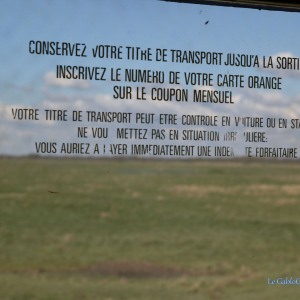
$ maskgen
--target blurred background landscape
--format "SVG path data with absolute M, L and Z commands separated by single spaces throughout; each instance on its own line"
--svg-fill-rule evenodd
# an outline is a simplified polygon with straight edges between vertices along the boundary
M 38 299 L 108 299 L 299 299 L 299 289 L 297 285 L 268 285 L 268 279 L 298 277 L 300 261 L 299 248 L 299 201 L 300 197 L 299 176 L 300 165 L 291 161 L 195 160 L 186 161 L 103 159 L 1 158 L 0 225 L 0 289 L 1 299 Z

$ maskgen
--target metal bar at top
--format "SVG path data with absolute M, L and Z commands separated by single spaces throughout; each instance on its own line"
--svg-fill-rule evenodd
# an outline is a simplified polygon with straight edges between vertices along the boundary
M 202 0 L 162 0 L 160 1 L 173 2 L 181 3 L 200 4 L 214 5 L 221 6 L 225 6 L 240 7 L 258 9 L 272 10 L 283 11 L 287 11 L 300 12 L 300 3 L 299 3 L 292 1 L 280 1 L 282 2 L 274 1 L 266 1 L 244 0 L 236 0 L 238 1 L 230 0 L 206 0 L 208 1 Z

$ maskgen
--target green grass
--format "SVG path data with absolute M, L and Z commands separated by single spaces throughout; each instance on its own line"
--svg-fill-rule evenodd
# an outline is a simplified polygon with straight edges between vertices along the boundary
M 61 300 L 102 299 L 107 300 L 188 299 L 300 299 L 300 286 L 272 286 L 267 284 L 268 277 L 275 279 L 279 277 L 300 277 L 300 164 L 288 162 L 244 161 L 181 161 L 44 159 L 22 158 L 1 158 L 0 166 L 0 300 L 50 299 Z

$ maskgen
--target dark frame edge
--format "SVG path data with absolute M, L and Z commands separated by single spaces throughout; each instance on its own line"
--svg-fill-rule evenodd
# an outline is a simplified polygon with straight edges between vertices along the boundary
M 225 6 L 256 9 L 261 10 L 286 11 L 293 12 L 300 12 L 300 3 L 299 3 L 292 1 L 236 1 L 228 1 L 230 0 L 219 1 L 207 0 L 209 1 L 201 0 L 161 0 L 159 1 L 170 2 L 178 3 L 195 4 L 213 5 L 218 6 Z

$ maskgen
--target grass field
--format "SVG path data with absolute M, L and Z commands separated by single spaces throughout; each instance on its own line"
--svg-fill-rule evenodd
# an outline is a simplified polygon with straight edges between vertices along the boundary
M 300 285 L 268 285 L 268 279 L 300 277 L 300 164 L 290 162 L 242 161 L 162 161 L 140 160 L 101 160 L 1 158 L 0 166 L 0 300 L 80 300 L 84 299 L 123 300 L 170 299 L 174 300 L 231 299 L 300 299 Z

